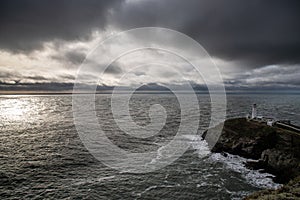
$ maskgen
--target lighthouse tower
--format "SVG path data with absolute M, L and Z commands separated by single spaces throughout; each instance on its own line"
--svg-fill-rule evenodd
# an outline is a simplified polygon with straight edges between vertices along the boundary
M 257 117 L 257 109 L 256 104 L 253 104 L 252 109 L 252 114 L 251 118 L 253 119 Z

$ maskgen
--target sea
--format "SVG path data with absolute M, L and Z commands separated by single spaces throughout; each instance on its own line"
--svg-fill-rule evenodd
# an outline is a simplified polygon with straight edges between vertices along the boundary
M 200 135 L 209 125 L 211 115 L 210 96 L 206 94 L 197 94 L 200 111 L 199 127 L 196 135 L 186 134 L 185 140 L 189 142 L 190 146 L 179 158 L 161 168 L 151 172 L 139 173 L 114 169 L 108 166 L 92 155 L 81 140 L 75 125 L 72 104 L 72 95 L 0 95 L 0 199 L 6 199 L 242 199 L 253 192 L 264 189 L 274 189 L 281 186 L 272 180 L 273 175 L 256 170 L 251 170 L 245 167 L 247 159 L 234 155 L 224 155 L 216 153 L 211 153 L 206 142 L 201 139 Z M 103 130 L 112 143 L 125 150 L 135 152 L 159 151 L 162 145 L 169 141 L 176 135 L 180 122 L 180 106 L 176 97 L 172 94 L 152 94 L 142 93 L 132 95 L 129 106 L 131 117 L 135 123 L 141 126 L 151 123 L 148 113 L 150 105 L 159 104 L 166 109 L 167 117 L 164 127 L 155 135 L 149 139 L 145 138 L 133 139 L 129 137 L 118 127 L 112 114 L 110 102 L 111 94 L 96 94 L 95 99 L 95 107 L 97 119 Z M 245 117 L 251 110 L 252 103 L 256 103 L 259 115 L 289 120 L 296 125 L 300 125 L 300 94 L 227 94 L 226 118 Z

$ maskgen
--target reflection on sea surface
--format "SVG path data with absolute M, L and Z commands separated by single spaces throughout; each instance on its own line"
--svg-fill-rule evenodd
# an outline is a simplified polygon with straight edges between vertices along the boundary
M 105 166 L 91 156 L 81 143 L 73 123 L 71 96 L 56 95 L 52 96 L 0 96 L 0 198 L 22 199 L 55 198 L 55 199 L 74 198 L 100 199 L 104 198 L 123 199 L 127 197 L 131 199 L 142 199 L 146 198 L 157 199 L 173 199 L 177 198 L 184 199 L 230 199 L 235 198 L 239 199 L 248 194 L 263 187 L 272 187 L 276 186 L 262 174 L 250 172 L 243 168 L 243 159 L 231 156 L 229 161 L 217 155 L 202 156 L 208 154 L 204 143 L 199 140 L 191 140 L 192 148 L 188 151 L 178 160 L 172 164 L 158 171 L 147 174 L 138 174 L 120 173 Z M 258 114 L 280 118 L 289 119 L 294 123 L 299 125 L 300 102 L 300 95 L 287 95 L 283 97 L 279 95 L 228 95 L 228 117 L 244 116 L 250 111 L 252 102 L 258 103 Z M 167 137 L 172 137 L 176 130 L 178 118 L 176 105 L 172 107 L 173 97 L 166 94 L 156 95 L 141 94 L 132 98 L 130 103 L 132 117 L 140 124 L 147 124 L 149 120 L 146 114 L 147 110 L 142 106 L 154 103 L 165 104 L 170 116 L 168 128 L 158 136 L 152 144 L 159 145 L 159 141 Z M 134 140 L 128 140 L 112 122 L 112 117 L 109 110 L 109 95 L 97 95 L 96 102 L 97 116 L 108 137 L 118 145 L 128 150 L 150 147 L 147 143 L 141 145 Z M 200 131 L 206 127 L 209 121 L 209 95 L 199 95 L 201 114 Z

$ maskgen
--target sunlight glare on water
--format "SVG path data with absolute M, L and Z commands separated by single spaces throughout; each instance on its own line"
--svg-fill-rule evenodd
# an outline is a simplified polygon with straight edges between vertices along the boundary
M 3 118 L 4 117 L 8 119 L 6 120 L 11 120 L 18 121 L 23 119 L 28 111 L 30 106 L 28 101 L 21 99 L 15 99 L 7 98 L 7 99 L 0 101 L 0 112 Z
M 41 106 L 44 106 L 39 102 L 35 102 L 35 99 L 29 98 L 20 98 L 16 98 L 16 96 L 12 96 L 8 97 L 0 97 L 0 118 L 1 120 L 0 125 L 1 127 L 5 126 L 18 125 L 29 123 L 28 124 L 37 122 L 37 118 L 39 118 L 39 110 L 41 110 Z
M 72 110 L 72 97 L 68 95 L 0 95 L 0 199 L 67 199 L 105 199 L 109 196 L 113 199 L 154 199 L 154 197 L 163 197 L 167 199 L 241 199 L 253 192 L 261 189 L 278 187 L 272 181 L 269 174 L 249 170 L 244 166 L 245 159 L 230 155 L 223 157 L 218 154 L 210 154 L 205 143 L 187 133 L 183 140 L 191 139 L 191 149 L 185 152 L 178 160 L 162 169 L 149 173 L 142 174 L 120 173 L 104 165 L 93 157 L 86 149 L 82 143 L 74 125 Z M 143 125 L 149 123 L 148 111 L 150 106 L 160 103 L 168 113 L 165 127 L 156 136 L 145 139 L 130 137 L 121 130 L 114 121 L 110 106 L 110 94 L 98 94 L 96 98 L 96 114 L 103 129 L 111 141 L 127 151 L 138 152 L 157 151 L 157 155 L 160 156 L 160 146 L 173 138 L 179 125 L 180 113 L 176 97 L 170 94 L 136 94 L 130 101 L 130 113 L 137 124 Z M 244 117 L 251 109 L 251 103 L 256 102 L 258 106 L 258 113 L 267 116 L 274 115 L 280 119 L 290 119 L 293 124 L 299 125 L 300 101 L 299 95 L 286 95 L 284 99 L 277 95 L 228 95 L 227 117 Z M 198 94 L 201 118 L 199 126 L 199 133 L 207 128 L 210 117 L 209 95 Z

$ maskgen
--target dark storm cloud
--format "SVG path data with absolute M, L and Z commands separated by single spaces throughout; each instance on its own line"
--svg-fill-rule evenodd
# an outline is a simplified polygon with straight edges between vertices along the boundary
M 104 72 L 104 73 L 111 74 L 121 74 L 123 71 L 121 67 L 117 64 L 112 65 L 108 66 Z
M 210 55 L 226 60 L 238 68 L 247 67 L 252 69 L 240 70 L 244 72 L 228 80 L 224 83 L 231 87 L 254 87 L 267 86 L 273 87 L 290 86 L 299 88 L 300 40 L 300 0 L 251 0 L 247 1 L 233 0 L 151 0 L 140 1 L 132 0 L 127 1 L 117 0 L 26 0 L 19 1 L 15 0 L 0 0 L 0 50 L 16 53 L 28 53 L 43 48 L 44 42 L 53 42 L 55 52 L 50 58 L 57 60 L 62 64 L 62 68 L 77 67 L 84 59 L 88 49 L 70 48 L 64 48 L 65 41 L 70 42 L 80 40 L 90 41 L 93 30 L 125 30 L 133 28 L 149 26 L 159 26 L 178 30 L 190 36 L 204 46 Z M 2 88 L 14 88 L 20 86 L 26 89 L 47 89 L 51 90 L 56 88 L 65 89 L 70 89 L 75 78 L 73 75 L 61 75 L 58 71 L 54 78 L 46 73 L 38 73 L 37 67 L 32 67 L 33 72 L 37 69 L 37 73 L 30 76 L 18 73 L 21 71 L 11 68 L 10 72 L 0 68 L 0 84 Z M 126 71 L 123 66 L 115 65 L 107 69 L 106 73 L 117 76 Z M 101 64 L 95 63 L 95 69 L 101 68 Z M 94 75 L 87 72 L 86 79 Z M 274 67 L 263 68 L 270 65 Z
M 113 0 L 41 0 L 0 0 L 0 48 L 16 52 L 27 52 L 36 49 L 41 48 L 44 41 L 61 40 L 70 40 L 87 39 L 92 30 L 100 28 L 105 28 L 106 20 L 106 16 L 111 7 L 117 3 Z
M 187 34 L 198 41 L 206 48 L 211 55 L 228 60 L 241 60 L 248 66 L 256 67 L 266 65 L 280 63 L 300 63 L 300 0 L 253 0 L 249 1 L 231 0 L 224 1 L 220 0 L 166 0 L 130 1 L 92 0 L 24 0 L 20 1 L 12 0 L 2 0 L 0 4 L 0 48 L 16 52 L 23 51 L 27 52 L 42 47 L 44 41 L 64 40 L 69 41 L 89 38 L 91 31 L 98 29 L 104 30 L 109 24 L 122 29 L 126 29 L 147 26 L 160 26 L 174 29 Z M 70 54 L 71 60 L 77 63 L 81 61 L 82 57 Z
M 62 54 L 56 54 L 51 56 L 51 58 L 52 58 L 59 61 L 64 62 L 70 63 L 75 65 L 76 67 L 83 62 L 86 56 L 87 55 L 79 50 L 73 51 L 68 51 Z
M 76 51 L 73 51 L 75 52 L 67 52 L 65 55 L 67 59 L 68 60 L 74 64 L 79 64 L 83 62 L 86 56 L 86 55 L 87 54 Z
M 249 1 L 231 0 L 222 1 L 220 0 L 190 0 L 186 1 L 178 0 L 165 0 L 163 1 L 142 1 L 137 3 L 123 4 L 113 17 L 112 22 L 124 28 L 131 28 L 143 26 L 160 26 L 172 28 L 183 32 L 195 39 L 206 48 L 211 55 L 228 60 L 239 60 L 245 62 L 246 65 L 255 67 L 272 64 L 281 63 L 300 63 L 300 1 L 296 0 L 284 1 L 286 0 L 253 0 Z

